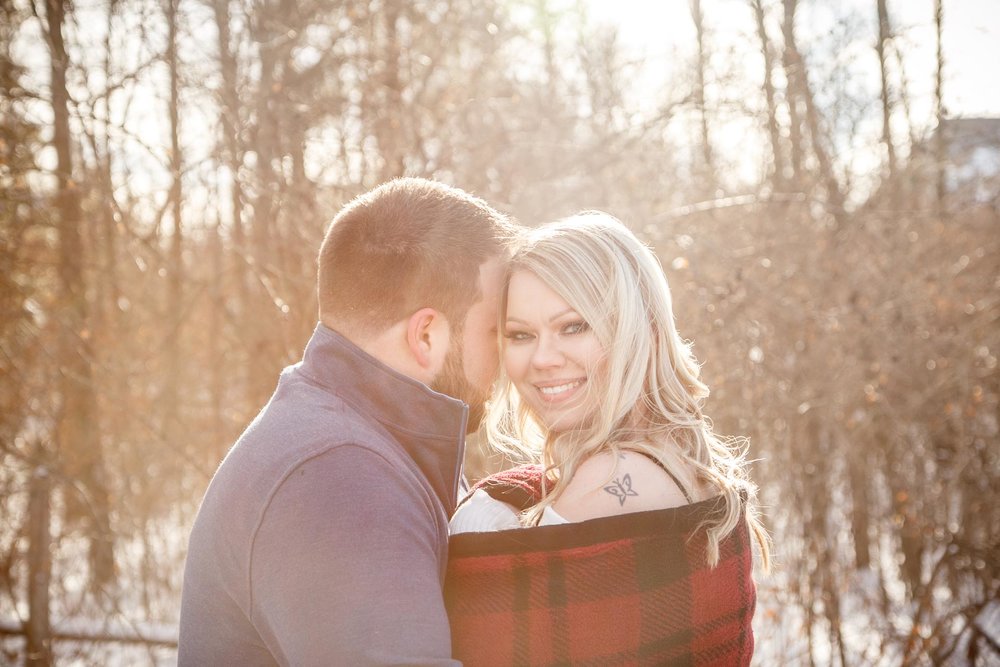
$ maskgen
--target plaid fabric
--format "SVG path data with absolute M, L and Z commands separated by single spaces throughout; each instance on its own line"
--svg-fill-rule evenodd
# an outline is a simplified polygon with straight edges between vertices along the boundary
M 502 471 L 481 480 L 474 485 L 467 496 L 462 501 L 467 500 L 477 489 L 483 489 L 492 497 L 512 505 L 520 510 L 524 510 L 541 501 L 543 494 L 543 467 L 539 464 L 528 464 Z
M 697 526 L 717 508 L 717 499 L 679 508 L 637 513 L 569 524 L 485 533 L 464 533 L 451 537 L 445 594 L 451 625 L 454 657 L 469 666 L 506 665 L 748 665 L 753 651 L 752 620 L 756 598 L 751 572 L 751 547 L 745 522 L 720 545 L 720 563 L 712 570 L 705 565 L 706 535 Z M 495 477 L 479 486 L 495 497 L 521 494 L 522 500 L 537 497 L 540 469 L 515 473 L 517 492 Z

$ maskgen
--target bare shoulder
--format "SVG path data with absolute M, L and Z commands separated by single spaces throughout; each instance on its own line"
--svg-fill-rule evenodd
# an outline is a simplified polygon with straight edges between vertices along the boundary
M 592 456 L 582 463 L 564 493 L 554 505 L 554 510 L 571 522 L 648 510 L 663 509 L 685 505 L 687 501 L 679 487 L 657 463 L 635 452 L 624 452 L 617 457 L 608 452 Z

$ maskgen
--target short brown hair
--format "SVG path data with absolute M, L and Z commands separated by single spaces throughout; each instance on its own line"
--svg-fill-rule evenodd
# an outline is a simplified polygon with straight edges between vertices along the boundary
M 335 217 L 327 231 L 318 256 L 318 294 L 320 318 L 355 332 L 379 332 L 423 307 L 432 307 L 442 312 L 453 325 L 460 327 L 470 306 L 480 299 L 479 266 L 492 258 L 504 256 L 517 228 L 507 217 L 478 198 L 456 188 L 425 179 L 403 178 L 388 182 L 352 200 Z

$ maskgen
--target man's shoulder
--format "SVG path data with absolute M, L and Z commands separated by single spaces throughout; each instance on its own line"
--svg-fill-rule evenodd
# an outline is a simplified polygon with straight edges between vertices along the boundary
M 276 467 L 279 471 L 327 450 L 349 445 L 381 449 L 393 441 L 374 415 L 364 414 L 356 409 L 342 396 L 310 382 L 301 375 L 294 374 L 283 378 L 272 398 L 237 440 L 223 464 L 234 458 L 244 458 L 268 468 Z
M 211 485 L 235 486 L 241 494 L 249 494 L 263 500 L 274 492 L 290 474 L 310 464 L 327 463 L 332 470 L 385 460 L 399 466 L 401 460 L 390 436 L 373 420 L 363 418 L 349 409 L 343 410 L 329 404 L 321 414 L 296 414 L 287 412 L 279 416 L 264 414 L 250 426 L 238 440 L 222 462 Z
M 378 422 L 375 416 L 362 413 L 353 406 L 350 397 L 317 384 L 296 370 L 283 376 L 273 396 L 241 438 L 241 441 L 255 431 L 254 426 L 259 424 L 260 428 L 256 436 L 280 438 L 284 434 L 294 432 L 299 438 L 329 440 L 349 440 L 373 436 L 372 431 L 378 431 Z
M 284 378 L 271 400 L 250 423 L 226 455 L 213 476 L 205 495 L 200 512 L 203 522 L 214 523 L 213 518 L 230 524 L 241 519 L 246 522 L 243 533 L 251 532 L 265 505 L 287 477 L 302 466 L 321 457 L 331 457 L 341 460 L 346 468 L 374 456 L 392 459 L 395 453 L 390 437 L 375 420 L 360 414 L 337 396 L 300 381 L 286 382 Z
M 309 499 L 303 510 L 324 511 L 335 505 L 362 480 L 379 480 L 378 495 L 411 505 L 414 500 L 423 500 L 420 486 L 405 460 L 378 430 L 363 420 L 352 419 L 348 427 L 346 421 L 314 416 L 320 422 L 304 425 L 293 420 L 272 424 L 266 414 L 257 419 L 232 448 L 215 473 L 204 496 L 191 535 L 191 553 L 208 553 L 220 558 L 218 566 L 238 577 L 247 572 L 254 541 L 276 498 L 290 494 Z

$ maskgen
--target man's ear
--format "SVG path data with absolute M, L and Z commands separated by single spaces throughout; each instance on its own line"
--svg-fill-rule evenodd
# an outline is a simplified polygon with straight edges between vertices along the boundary
M 425 307 L 413 313 L 407 321 L 406 336 L 407 344 L 413 359 L 423 371 L 429 373 L 430 377 L 435 377 L 443 366 L 449 348 L 450 338 L 450 328 L 447 320 L 441 312 L 429 307 Z

